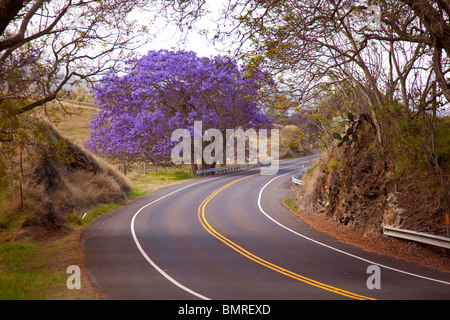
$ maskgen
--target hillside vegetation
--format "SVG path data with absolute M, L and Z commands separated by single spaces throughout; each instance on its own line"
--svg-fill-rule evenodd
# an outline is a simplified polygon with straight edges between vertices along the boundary
M 399 239 L 384 237 L 382 227 L 385 225 L 443 236 L 447 236 L 445 213 L 447 213 L 447 197 L 441 184 L 439 175 L 429 161 L 424 146 L 426 139 L 423 130 L 417 121 L 406 125 L 393 126 L 390 134 L 385 136 L 388 140 L 387 147 L 380 151 L 371 125 L 366 122 L 358 128 L 360 150 L 356 155 L 353 148 L 349 146 L 337 147 L 336 142 L 329 150 L 324 152 L 315 165 L 307 171 L 303 178 L 304 182 L 301 187 L 294 186 L 294 200 L 303 217 L 318 228 L 325 230 L 346 241 L 362 246 L 367 249 L 410 260 L 414 260 L 441 269 L 450 271 L 450 267 L 445 249 Z M 450 179 L 450 117 L 440 117 L 436 126 L 436 153 L 445 178 Z
M 14 141 L 4 144 L 4 157 L 0 167 L 2 180 L 0 195 L 0 299 L 103 299 L 102 294 L 90 285 L 84 265 L 80 242 L 80 234 L 93 219 L 123 204 L 132 199 L 167 185 L 191 178 L 189 173 L 165 169 L 157 173 L 151 172 L 131 171 L 126 177 L 118 167 L 94 155 L 82 148 L 83 143 L 89 137 L 91 116 L 97 112 L 94 108 L 64 103 L 65 112 L 58 103 L 52 103 L 47 106 L 46 111 L 22 118 Z M 67 275 L 66 268 L 70 265 L 79 265 L 82 271 L 82 290 L 68 290 L 66 286 Z
M 41 123 L 38 130 L 45 139 L 39 139 L 30 136 L 23 152 L 18 160 L 21 170 L 10 174 L 17 177 L 4 192 L 4 199 L 0 202 L 2 227 L 6 228 L 15 220 L 19 219 L 23 220 L 21 226 L 25 228 L 30 227 L 40 227 L 44 229 L 63 228 L 65 223 L 65 215 L 74 212 L 80 213 L 101 203 L 113 203 L 125 200 L 132 189 L 132 183 L 115 168 L 101 159 L 87 152 L 60 135 L 50 124 Z

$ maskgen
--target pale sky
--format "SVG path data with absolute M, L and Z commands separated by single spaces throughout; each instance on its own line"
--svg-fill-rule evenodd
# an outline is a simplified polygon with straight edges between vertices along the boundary
M 220 12 L 223 7 L 223 3 L 229 0 L 207 0 L 206 3 L 207 9 L 212 12 L 205 16 L 195 24 L 196 29 L 205 29 L 209 30 L 209 34 L 207 36 L 198 34 L 197 30 L 191 29 L 187 37 L 187 40 L 184 44 L 179 42 L 180 39 L 183 35 L 176 26 L 166 26 L 164 20 L 150 27 L 152 33 L 153 33 L 157 36 L 149 43 L 140 48 L 139 51 L 143 54 L 147 53 L 150 50 L 157 50 L 161 49 L 176 50 L 180 49 L 197 52 L 199 56 L 209 57 L 221 54 L 219 44 L 215 47 L 210 41 L 213 37 L 217 28 L 214 20 L 220 16 Z M 140 23 L 146 25 L 145 20 L 148 19 L 148 13 L 139 16 L 138 20 Z

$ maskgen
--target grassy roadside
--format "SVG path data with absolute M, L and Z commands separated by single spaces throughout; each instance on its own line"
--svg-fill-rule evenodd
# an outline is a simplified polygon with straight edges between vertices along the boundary
M 89 282 L 86 269 L 84 265 L 80 238 L 83 231 L 88 227 L 90 222 L 102 215 L 126 203 L 127 202 L 117 203 L 101 204 L 84 213 L 74 213 L 67 215 L 68 225 L 67 230 L 50 235 L 37 236 L 36 238 L 27 240 L 22 239 L 17 241 L 13 240 L 15 236 L 11 233 L 20 233 L 20 228 L 13 230 L 8 230 L 8 235 L 4 234 L 1 239 L 11 238 L 7 241 L 0 241 L 0 300 L 93 300 L 104 299 L 101 291 L 93 287 Z M 189 174 L 177 172 L 167 173 L 162 172 L 157 174 L 152 173 L 136 175 L 132 178 L 135 187 L 129 195 L 129 201 L 149 193 L 163 187 L 193 178 Z M 68 278 L 71 274 L 66 272 L 69 265 L 76 265 L 80 267 L 81 273 L 81 289 L 68 289 L 66 283 Z
M 298 216 L 299 216 L 301 212 L 297 207 L 293 201 L 292 198 L 288 197 L 288 198 L 283 199 L 283 204 L 294 214 Z
M 166 186 L 194 178 L 185 172 L 180 172 L 180 168 L 166 168 L 156 174 L 151 172 L 146 174 L 131 171 L 128 176 L 133 184 L 133 189 L 128 195 L 128 200 L 118 203 L 102 203 L 88 210 L 81 212 L 74 212 L 66 215 L 66 227 L 61 230 L 50 231 L 37 228 L 29 229 L 22 228 L 23 217 L 17 211 L 5 212 L 0 212 L 0 300 L 92 300 L 105 299 L 100 290 L 93 287 L 89 282 L 84 262 L 80 238 L 83 231 L 89 226 L 90 222 L 127 202 Z M 58 104 L 50 103 L 47 108 L 49 118 L 61 134 L 80 146 L 88 139 L 90 131 L 89 124 L 92 116 L 96 114 L 97 110 L 91 107 L 66 104 L 65 108 L 71 115 L 65 114 L 58 111 Z M 66 283 L 71 274 L 67 273 L 67 268 L 72 265 L 80 266 L 81 275 L 81 289 L 68 289 Z M 0 194 L 0 202 L 6 198 Z
M 75 228 L 65 234 L 49 237 L 44 241 L 19 241 L 5 242 L 0 245 L 0 294 L 0 300 L 59 300 L 63 299 L 72 300 L 78 299 L 89 300 L 102 298 L 101 292 L 91 287 L 87 280 L 85 271 L 82 262 L 82 255 L 79 240 L 82 230 L 81 228 Z M 71 275 L 66 273 L 67 267 L 71 265 L 78 265 L 82 271 L 82 290 L 69 290 L 66 285 L 67 278 Z

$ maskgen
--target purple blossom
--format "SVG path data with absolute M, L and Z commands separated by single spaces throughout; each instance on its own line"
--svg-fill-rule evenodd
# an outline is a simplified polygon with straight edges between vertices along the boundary
M 92 132 L 86 147 L 98 153 L 122 159 L 169 159 L 171 150 L 174 144 L 171 140 L 171 133 L 177 128 L 186 128 L 192 133 L 194 121 L 203 121 L 203 130 L 214 128 L 224 131 L 228 128 L 236 128 L 241 126 L 245 129 L 251 127 L 256 129 L 270 126 L 269 119 L 258 109 L 258 91 L 268 85 L 273 85 L 271 78 L 259 70 L 254 70 L 247 76 L 246 67 L 240 68 L 235 60 L 222 56 L 218 56 L 211 59 L 199 57 L 194 52 L 161 50 L 148 52 L 143 58 L 130 60 L 125 74 L 120 76 L 111 71 L 92 91 L 100 111 L 91 124 Z

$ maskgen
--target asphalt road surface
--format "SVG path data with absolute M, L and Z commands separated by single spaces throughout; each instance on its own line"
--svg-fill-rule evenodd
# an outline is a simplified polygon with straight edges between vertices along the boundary
M 290 212 L 282 203 L 282 199 L 291 195 L 290 187 L 293 174 L 308 166 L 315 155 L 282 162 L 276 175 L 262 175 L 259 168 L 228 174 L 201 178 L 167 187 L 135 200 L 95 220 L 83 234 L 82 244 L 91 282 L 103 291 L 108 299 L 133 299 L 188 300 L 192 299 L 239 300 L 400 299 L 450 299 L 450 275 L 414 264 L 371 253 L 339 241 L 321 232 L 316 231 Z

